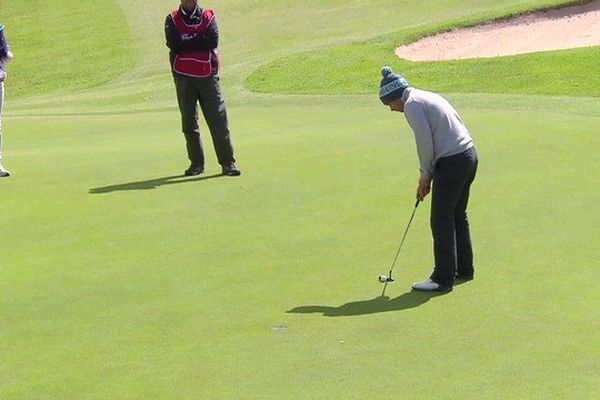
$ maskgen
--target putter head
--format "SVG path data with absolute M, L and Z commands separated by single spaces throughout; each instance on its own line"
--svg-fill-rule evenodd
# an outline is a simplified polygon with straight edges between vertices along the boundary
M 382 275 L 378 277 L 379 282 L 383 283 L 392 282 L 395 280 L 390 276 Z

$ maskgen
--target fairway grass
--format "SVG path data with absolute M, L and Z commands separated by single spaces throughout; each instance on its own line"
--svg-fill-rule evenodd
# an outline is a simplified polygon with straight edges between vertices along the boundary
M 0 180 L 1 212 L 0 219 L 0 399 L 74 399 L 293 399 L 594 399 L 598 394 L 597 366 L 600 361 L 598 269 L 600 226 L 600 196 L 597 189 L 600 110 L 598 98 L 445 92 L 472 131 L 481 161 L 469 208 L 477 271 L 475 281 L 455 286 L 453 293 L 435 296 L 409 291 L 412 282 L 428 277 L 432 263 L 428 199 L 418 209 L 395 270 L 395 279 L 382 298 L 378 275 L 387 273 L 413 207 L 418 171 L 414 140 L 402 114 L 389 112 L 373 94 L 346 96 L 257 94 L 243 88 L 244 77 L 265 61 L 303 48 L 289 19 L 276 20 L 286 32 L 261 48 L 249 33 L 253 30 L 259 39 L 273 34 L 263 23 L 272 12 L 285 14 L 285 5 L 235 0 L 210 2 L 218 12 L 226 60 L 223 83 L 241 177 L 222 177 L 204 123 L 201 127 L 207 150 L 206 173 L 197 177 L 181 177 L 187 163 L 171 79 L 164 67 L 166 55 L 162 46 L 132 69 L 101 87 L 8 100 L 3 125 L 6 166 L 13 176 Z M 162 21 L 172 2 L 156 0 L 141 13 L 133 13 L 142 2 L 121 2 L 129 27 L 154 15 L 159 27 L 137 42 L 138 49 L 161 45 Z M 350 29 L 362 2 L 351 2 L 338 21 L 341 43 L 363 35 Z M 289 2 L 292 11 L 325 17 L 339 3 L 325 0 L 309 10 L 303 3 Z M 363 29 L 374 37 L 381 25 L 370 15 Z M 413 3 L 378 1 L 374 12 L 397 3 L 396 13 Z M 417 20 L 440 2 L 427 2 L 413 13 Z M 464 6 L 495 8 L 507 2 L 477 1 Z M 318 42 L 319 28 L 308 32 L 308 43 Z M 456 12 L 456 1 L 446 1 L 446 13 Z M 377 69 L 371 77 L 375 88 L 379 81 Z M 286 40 L 297 48 L 281 49 Z

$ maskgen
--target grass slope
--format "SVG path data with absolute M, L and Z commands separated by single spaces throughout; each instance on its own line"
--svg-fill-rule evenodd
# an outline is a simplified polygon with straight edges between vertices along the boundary
M 267 63 L 248 76 L 245 82 L 250 90 L 266 93 L 307 94 L 368 94 L 377 92 L 376 72 L 384 65 L 389 65 L 401 72 L 415 85 L 437 91 L 469 93 L 491 93 L 593 97 L 600 97 L 600 75 L 596 73 L 600 50 L 599 46 L 558 51 L 537 52 L 523 55 L 453 61 L 413 62 L 394 57 L 394 49 L 401 44 L 409 43 L 430 34 L 462 26 L 469 26 L 503 16 L 506 10 L 498 10 L 493 13 L 477 14 L 468 18 L 463 17 L 452 22 L 435 23 L 425 27 L 406 28 L 399 33 L 340 46 L 292 54 Z M 523 8 L 509 8 L 514 11 Z
M 6 163 L 14 176 L 1 180 L 0 251 L 0 399 L 312 399 L 447 398 L 452 399 L 593 398 L 598 391 L 595 367 L 600 359 L 596 283 L 600 209 L 597 189 L 598 99 L 448 93 L 473 132 L 482 161 L 470 208 L 478 270 L 477 279 L 444 296 L 434 297 L 408 292 L 409 284 L 430 272 L 431 250 L 426 202 L 418 211 L 397 267 L 397 280 L 382 299 L 377 275 L 386 272 L 411 211 L 418 172 L 413 138 L 401 115 L 388 113 L 373 96 L 289 96 L 248 93 L 241 86 L 246 75 L 263 62 L 320 44 L 322 32 L 340 34 L 328 39 L 341 44 L 376 36 L 404 10 L 411 21 L 454 19 L 473 8 L 494 10 L 519 1 L 426 1 L 420 9 L 405 1 L 376 1 L 365 15 L 363 1 L 333 2 L 213 1 L 223 34 L 224 81 L 236 153 L 244 174 L 239 179 L 221 177 L 206 134 L 208 169 L 202 177 L 182 178 L 184 147 L 162 40 L 162 20 L 174 2 L 165 0 L 120 1 L 128 26 L 148 26 L 148 33 L 132 30 L 139 59 L 135 67 L 101 87 L 15 99 L 9 97 L 3 125 Z M 308 14 L 319 29 L 306 29 Z
M 122 10 L 112 1 L 94 0 L 79 2 L 64 0 L 54 0 L 50 2 L 43 1 L 23 2 L 10 1 L 3 4 L 1 17 L 6 27 L 5 34 L 15 56 L 14 60 L 9 66 L 10 77 L 7 82 L 11 98 L 33 96 L 50 92 L 59 92 L 64 93 L 79 89 L 93 87 L 109 81 L 133 66 L 135 61 L 134 47 L 127 28 Z

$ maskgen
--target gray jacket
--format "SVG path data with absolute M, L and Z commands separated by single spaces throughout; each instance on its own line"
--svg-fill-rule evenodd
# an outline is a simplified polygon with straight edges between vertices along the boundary
M 474 146 L 473 141 L 466 127 L 457 112 L 446 99 L 436 93 L 409 87 L 403 93 L 402 98 L 404 102 L 404 114 L 414 133 L 420 165 L 421 178 L 431 179 L 436 161 L 441 158 L 459 154 Z

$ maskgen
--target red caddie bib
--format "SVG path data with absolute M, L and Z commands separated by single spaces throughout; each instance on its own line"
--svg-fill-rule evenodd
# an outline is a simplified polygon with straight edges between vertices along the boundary
M 192 51 L 183 51 L 178 53 L 175 57 L 173 64 L 173 70 L 177 73 L 186 76 L 204 78 L 209 76 L 213 73 L 212 62 L 212 57 L 218 57 L 216 50 Z M 186 24 L 179 9 L 175 9 L 171 14 L 172 19 L 178 31 L 181 36 L 193 36 L 202 34 L 213 20 L 215 16 L 213 10 L 209 9 L 204 9 L 201 18 L 200 23 L 191 25 Z

